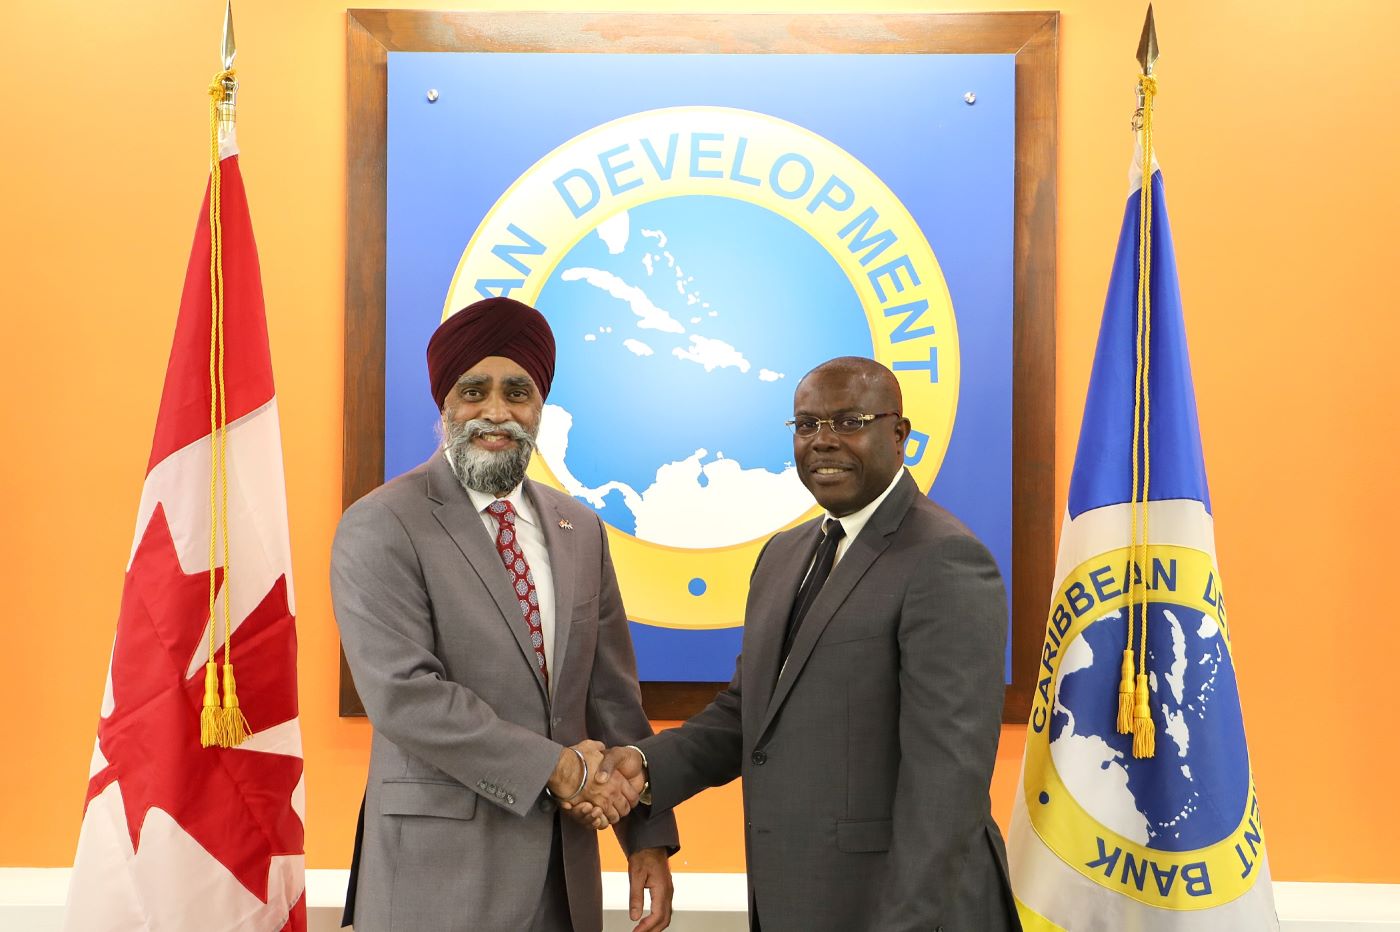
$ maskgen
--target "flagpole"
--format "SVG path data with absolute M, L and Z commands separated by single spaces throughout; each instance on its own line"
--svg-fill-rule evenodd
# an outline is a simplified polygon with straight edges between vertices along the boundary
M 230 0 L 226 0 L 221 53 L 222 68 L 210 83 L 210 170 L 209 203 L 211 323 L 210 332 L 210 430 L 211 452 L 210 489 L 210 566 L 217 566 L 219 536 L 222 530 L 222 600 L 216 599 L 214 576 L 210 577 L 209 661 L 206 665 L 205 692 L 201 714 L 200 740 L 203 747 L 236 747 L 248 738 L 249 728 L 237 696 L 232 654 L 231 577 L 228 513 L 227 396 L 225 384 L 225 310 L 224 297 L 222 207 L 223 143 L 232 136 L 235 127 L 237 82 L 233 64 L 237 55 Z M 222 602 L 224 624 L 222 678 L 218 676 L 216 657 L 218 601 Z
M 1147 662 L 1148 586 L 1144 577 L 1150 564 L 1151 542 L 1149 526 L 1151 482 L 1151 381 L 1152 323 L 1153 105 L 1158 83 L 1152 73 L 1159 53 L 1152 8 L 1149 4 L 1137 53 L 1142 70 L 1137 83 L 1138 108 L 1132 121 L 1139 138 L 1142 166 L 1139 191 L 1138 278 L 1136 302 L 1134 411 L 1131 459 L 1132 491 L 1131 512 L 1131 562 L 1139 566 L 1138 577 L 1129 579 L 1128 634 L 1120 681 L 1118 726 L 1120 733 L 1133 735 L 1132 752 L 1135 758 L 1152 758 L 1155 753 L 1155 724 L 1152 717 Z M 1134 611 L 1139 593 L 1141 610 L 1137 620 L 1136 676 L 1130 676 L 1133 671 Z
M 1136 59 L 1141 67 L 1143 77 L 1153 77 L 1155 63 L 1159 56 L 1159 49 L 1152 6 L 1149 2 L 1136 55 Z M 1137 107 L 1132 120 L 1132 129 L 1135 134 L 1142 130 L 1142 122 L 1147 102 L 1145 93 L 1141 80 L 1137 86 Z
M 236 47 L 231 6 L 231 0 L 227 0 L 223 28 L 221 51 L 222 75 L 220 82 L 223 88 L 223 96 L 218 105 L 220 130 L 232 129 L 235 123 L 236 99 L 238 85 L 233 72 L 234 61 L 236 57 Z

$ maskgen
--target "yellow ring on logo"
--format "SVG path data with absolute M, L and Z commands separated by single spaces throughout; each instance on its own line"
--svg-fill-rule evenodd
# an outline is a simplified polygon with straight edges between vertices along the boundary
M 876 359 L 895 370 L 917 436 L 906 455 L 912 475 L 925 492 L 931 487 L 945 455 L 955 418 L 960 380 L 959 341 L 951 299 L 937 258 L 907 209 L 875 174 L 839 146 L 800 126 L 757 112 L 721 107 L 679 107 L 637 113 L 594 127 L 557 147 L 520 176 L 488 211 L 464 250 L 444 303 L 443 319 L 487 293 L 504 293 L 533 305 L 560 260 L 605 218 L 655 200 L 687 195 L 723 196 L 748 201 L 778 214 L 810 234 L 839 263 L 864 307 Z M 609 545 L 631 619 L 656 626 L 697 630 L 741 626 L 750 572 L 767 537 L 723 547 L 687 549 L 645 541 L 609 526 Z M 564 487 L 539 455 L 528 468 L 531 477 L 562 491 Z M 555 181 L 567 176 L 575 180 L 569 203 Z M 706 581 L 703 595 L 690 595 L 687 585 L 696 577 Z M 927 309 L 886 313 L 891 308 L 927 301 Z M 815 505 L 787 527 L 812 518 L 821 511 Z M 577 193 L 597 194 L 585 211 Z M 936 382 L 928 366 L 936 355 Z
M 1205 848 L 1177 852 L 1153 849 L 1131 840 L 1102 824 L 1080 804 L 1058 774 L 1047 740 L 1031 740 L 1026 743 L 1024 801 L 1031 824 L 1044 843 L 1068 865 L 1101 886 L 1152 907 L 1186 911 L 1209 908 L 1234 900 L 1250 890 L 1259 871 L 1252 869 L 1241 877 L 1242 857 L 1264 849 L 1263 827 L 1253 803 L 1256 798 L 1252 769 L 1248 776 L 1249 790 L 1239 824 L 1219 842 Z M 1227 652 L 1230 648 L 1229 634 L 1216 604 L 1207 600 L 1207 594 L 1219 592 L 1219 575 L 1210 554 L 1188 547 L 1152 544 L 1153 561 L 1176 561 L 1179 577 L 1169 598 L 1156 598 L 1149 588 L 1149 602 L 1168 601 L 1203 612 L 1218 623 Z M 1068 646 L 1094 622 L 1110 612 L 1127 608 L 1127 593 L 1121 592 L 1111 598 L 1097 600 L 1081 617 L 1076 615 L 1056 644 L 1046 639 L 1052 649 L 1049 691 L 1033 697 L 1031 728 L 1040 720 L 1046 728 L 1059 683 L 1059 667 Z M 1078 585 L 1080 593 L 1090 593 L 1105 581 L 1090 576 L 1102 567 L 1127 568 L 1133 558 L 1129 547 L 1101 553 L 1077 566 L 1062 582 L 1054 605 L 1065 603 L 1067 591 Z M 1088 866 L 1101 858 L 1096 839 L 1101 839 L 1110 855 L 1115 847 L 1120 852 L 1109 873 Z M 1209 893 L 1197 882 L 1194 896 L 1188 879 L 1208 877 Z M 1156 755 L 1172 753 L 1159 734 Z M 1143 889 L 1137 889 L 1136 876 L 1144 876 Z M 1117 670 L 1117 656 L 1107 661 Z M 1041 803 L 1042 792 L 1049 800 Z

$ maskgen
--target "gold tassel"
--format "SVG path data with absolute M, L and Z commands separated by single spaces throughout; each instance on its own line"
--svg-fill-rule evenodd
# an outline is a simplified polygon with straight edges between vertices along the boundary
M 223 719 L 218 690 L 217 664 L 213 662 L 206 663 L 205 692 L 200 717 L 200 739 L 202 747 L 223 746 Z
M 1153 758 L 1155 752 L 1155 725 L 1151 715 L 1148 682 L 1146 674 L 1139 674 L 1137 677 L 1133 726 L 1133 756 L 1139 759 Z
M 1124 650 L 1123 656 L 1119 689 L 1117 721 L 1116 725 L 1118 733 L 1126 735 L 1133 733 L 1134 691 L 1133 684 L 1134 669 L 1133 654 L 1132 649 Z
M 224 663 L 223 668 L 223 690 L 222 729 L 220 746 L 229 748 L 238 746 L 248 738 L 250 730 L 246 718 L 241 710 L 237 696 L 233 667 L 232 663 Z

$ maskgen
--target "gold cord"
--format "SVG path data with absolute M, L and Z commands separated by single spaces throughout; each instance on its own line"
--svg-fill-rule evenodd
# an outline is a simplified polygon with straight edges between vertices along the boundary
M 1155 750 L 1155 726 L 1152 718 L 1146 660 L 1150 562 L 1149 510 L 1150 488 L 1150 409 L 1152 208 L 1153 102 L 1157 90 L 1155 77 L 1141 74 L 1139 81 L 1143 101 L 1141 130 L 1143 155 L 1139 235 L 1139 275 L 1137 297 L 1137 354 L 1134 417 L 1133 464 L 1133 526 L 1132 559 L 1139 571 L 1131 590 L 1135 595 L 1141 589 L 1141 615 L 1138 625 L 1138 647 L 1132 718 L 1133 754 L 1135 758 L 1151 758 Z M 1129 595 L 1129 651 L 1132 646 L 1132 612 L 1137 599 Z M 1139 489 L 1139 457 L 1141 461 L 1141 485 Z
M 228 513 L 227 401 L 225 377 L 225 302 L 222 254 L 221 165 L 219 142 L 219 105 L 225 95 L 225 81 L 234 78 L 235 71 L 230 68 L 215 75 L 209 87 L 210 107 L 210 175 L 209 210 L 211 314 L 210 347 L 211 432 L 210 514 L 209 661 L 206 666 L 205 693 L 201 715 L 201 742 L 203 746 L 233 747 L 247 739 L 248 725 L 238 704 L 231 657 L 230 548 Z M 217 601 L 213 570 L 222 538 L 224 655 L 221 702 L 219 694 L 219 678 L 216 673 Z

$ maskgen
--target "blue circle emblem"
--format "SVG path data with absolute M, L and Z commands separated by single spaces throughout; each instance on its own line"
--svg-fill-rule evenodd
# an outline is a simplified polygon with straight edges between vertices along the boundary
M 1115 728 L 1120 660 L 1127 636 L 1125 611 L 1117 610 L 1094 621 L 1065 650 L 1050 731 L 1050 752 L 1064 784 L 1084 808 L 1126 838 L 1142 839 L 1147 848 L 1170 852 L 1189 851 L 1216 844 L 1236 830 L 1250 790 L 1250 769 L 1231 654 L 1215 619 L 1196 609 L 1166 602 L 1150 602 L 1148 614 L 1147 666 L 1154 717 L 1157 721 L 1156 756 L 1142 761 L 1132 756 L 1132 736 L 1119 734 Z

